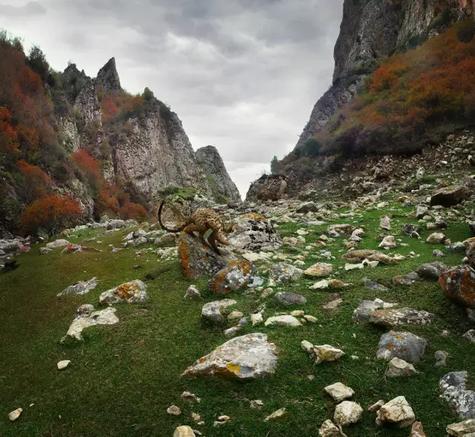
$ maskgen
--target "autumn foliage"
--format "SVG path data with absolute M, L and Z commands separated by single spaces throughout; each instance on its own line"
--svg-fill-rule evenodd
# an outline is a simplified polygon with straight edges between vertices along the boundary
M 40 167 L 29 163 L 23 160 L 19 160 L 17 163 L 17 167 L 23 176 L 24 182 L 24 197 L 29 201 L 31 201 L 46 194 L 52 186 L 52 180 Z
M 103 123 L 107 124 L 131 115 L 142 107 L 144 103 L 144 98 L 138 95 L 134 96 L 123 91 L 103 95 L 101 99 L 102 119 Z
M 464 22 L 457 25 L 440 35 L 429 40 L 418 48 L 393 56 L 383 63 L 370 77 L 365 91 L 361 94 L 347 107 L 336 114 L 328 124 L 325 130 L 316 136 L 316 140 L 323 145 L 321 153 L 333 153 L 337 151 L 347 154 L 366 152 L 373 153 L 405 153 L 417 151 L 428 142 L 439 140 L 442 135 L 459 127 L 467 127 L 475 122 L 475 38 L 467 39 L 465 28 L 474 24 Z
M 72 160 L 86 177 L 92 186 L 97 187 L 102 181 L 102 173 L 101 168 L 99 163 L 87 150 L 83 149 L 79 149 L 71 154 L 71 158 Z
M 71 226 L 77 223 L 82 214 L 81 208 L 78 202 L 70 197 L 51 194 L 33 201 L 24 211 L 21 216 L 21 228 L 25 234 L 35 233 L 41 229 L 50 233 L 54 233 L 65 227 Z

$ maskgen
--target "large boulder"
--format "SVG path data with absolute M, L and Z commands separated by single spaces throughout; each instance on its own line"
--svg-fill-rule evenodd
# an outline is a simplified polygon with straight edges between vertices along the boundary
M 430 205 L 441 205 L 447 207 L 453 206 L 458 204 L 463 201 L 469 198 L 470 194 L 469 190 L 463 185 L 459 185 L 457 186 L 453 186 L 441 189 L 432 195 L 430 201 Z
M 181 233 L 178 240 L 178 255 L 183 273 L 187 278 L 194 279 L 204 276 L 212 276 L 225 267 L 234 257 L 227 255 L 219 255 L 214 250 L 198 237 L 190 235 L 186 233 Z
M 284 198 L 287 194 L 287 177 L 283 175 L 264 175 L 252 183 L 246 195 L 246 200 L 251 201 L 257 201 L 255 200 L 265 201 L 269 200 L 274 201 Z
M 443 272 L 439 278 L 439 282 L 446 296 L 457 303 L 469 308 L 475 308 L 475 270 L 468 266 L 462 266 Z
M 182 376 L 211 376 L 230 377 L 244 380 L 249 379 L 253 379 L 268 376 L 274 374 L 277 366 L 277 349 L 275 344 L 268 342 L 266 334 L 260 333 L 252 333 L 231 339 L 223 344 L 207 355 L 199 359 L 192 365 L 183 372 Z
M 253 265 L 245 259 L 239 259 L 241 260 L 230 261 L 227 266 L 217 272 L 209 282 L 209 287 L 212 292 L 217 295 L 225 295 L 233 291 L 236 291 L 248 285 L 252 277 Z

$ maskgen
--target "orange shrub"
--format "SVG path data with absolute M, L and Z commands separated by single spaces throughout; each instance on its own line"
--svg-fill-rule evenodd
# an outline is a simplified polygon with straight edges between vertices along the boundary
M 99 162 L 93 157 L 90 154 L 87 150 L 83 149 L 78 149 L 77 151 L 73 152 L 71 156 L 73 161 L 77 166 L 85 175 L 88 179 L 91 185 L 97 187 L 102 181 L 102 174 Z
M 104 95 L 101 100 L 102 120 L 105 124 L 113 122 L 122 116 L 126 117 L 139 109 L 144 104 L 144 98 L 138 95 L 134 96 L 124 92 L 118 92 Z
M 23 160 L 17 161 L 17 166 L 24 178 L 25 186 L 26 191 L 25 196 L 30 201 L 41 196 L 45 195 L 52 185 L 52 181 L 50 177 L 39 167 L 35 165 L 30 164 Z
M 145 220 L 148 216 L 146 209 L 142 205 L 129 201 L 122 206 L 119 211 L 120 217 L 124 219 L 135 219 L 139 221 Z
M 21 216 L 20 220 L 21 228 L 24 234 L 36 233 L 40 228 L 50 233 L 55 233 L 64 228 L 76 224 L 82 216 L 82 211 L 79 203 L 75 200 L 67 196 L 52 194 L 36 200 L 26 207 Z

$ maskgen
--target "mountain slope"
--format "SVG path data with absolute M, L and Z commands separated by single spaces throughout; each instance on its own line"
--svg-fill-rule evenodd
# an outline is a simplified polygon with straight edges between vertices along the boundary
M 55 230 L 63 224 L 93 218 L 105 214 L 127 218 L 144 218 L 163 195 L 183 187 L 220 201 L 236 201 L 240 198 L 237 192 L 216 189 L 214 179 L 224 181 L 220 186 L 232 187 L 232 183 L 217 152 L 213 155 L 217 165 L 200 164 L 178 116 L 154 96 L 147 87 L 141 95 L 131 95 L 122 89 L 114 58 L 110 59 L 99 71 L 96 78 L 90 78 L 72 63 L 61 73 L 52 71 L 40 50 L 36 48 L 26 57 L 19 40 L 11 40 L 4 33 L 0 37 L 0 76 L 2 80 L 0 87 L 0 175 L 2 182 L 0 189 L 0 230 L 21 231 Z M 25 217 L 32 217 L 38 206 L 32 203 L 40 199 L 46 206 L 53 200 L 66 208 L 72 201 L 82 214 L 58 218 L 58 223 L 25 223 Z

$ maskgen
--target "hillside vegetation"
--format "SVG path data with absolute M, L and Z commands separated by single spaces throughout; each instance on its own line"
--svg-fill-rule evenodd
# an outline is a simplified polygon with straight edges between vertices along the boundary
M 473 126 L 475 117 L 475 24 L 472 20 L 456 24 L 442 34 L 430 39 L 418 47 L 395 55 L 387 59 L 370 75 L 362 92 L 348 105 L 337 112 L 330 120 L 325 128 L 301 147 L 296 149 L 280 163 L 279 170 L 284 170 L 287 164 L 300 159 L 303 167 L 309 166 L 305 159 L 337 154 L 343 157 L 365 154 L 403 154 L 419 152 L 425 145 L 438 141 L 445 135 L 459 128 Z

